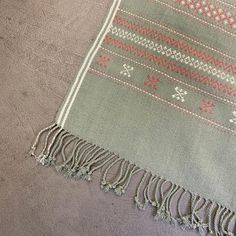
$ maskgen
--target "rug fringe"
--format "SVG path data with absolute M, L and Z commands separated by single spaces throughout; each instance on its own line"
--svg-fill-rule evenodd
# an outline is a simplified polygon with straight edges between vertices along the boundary
M 101 168 L 105 168 L 101 178 L 101 188 L 105 192 L 112 191 L 119 196 L 123 195 L 128 187 L 133 176 L 142 172 L 142 177 L 137 187 L 134 201 L 139 209 L 144 210 L 148 204 L 155 209 L 154 218 L 174 225 L 180 225 L 182 229 L 189 230 L 197 230 L 202 235 L 214 234 L 218 236 L 235 236 L 235 213 L 229 209 L 213 201 L 204 198 L 187 190 L 176 184 L 152 173 L 120 157 L 116 154 L 89 142 L 81 138 L 74 136 L 55 123 L 39 131 L 31 150 L 30 154 L 35 158 L 37 162 L 45 166 L 54 166 L 56 170 L 63 173 L 66 177 L 91 181 L 93 173 Z M 180 210 L 181 203 L 186 202 L 186 198 L 189 203 L 189 209 L 184 212 Z M 108 178 L 109 173 L 113 173 L 114 167 L 117 173 L 113 179 Z

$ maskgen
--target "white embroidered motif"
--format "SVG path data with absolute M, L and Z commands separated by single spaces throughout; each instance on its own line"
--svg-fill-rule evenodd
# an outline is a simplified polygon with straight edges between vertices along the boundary
M 229 122 L 234 123 L 236 126 L 236 111 L 231 112 L 233 113 L 234 118 L 230 119 L 229 118 Z
M 176 99 L 182 101 L 180 102 L 184 102 L 185 101 L 184 96 L 186 96 L 188 94 L 187 91 L 184 90 L 178 87 L 176 87 L 175 90 L 177 93 L 172 95 L 172 97 Z
M 168 47 L 161 44 L 156 43 L 146 38 L 117 27 L 115 26 L 111 26 L 110 31 L 113 34 L 119 37 L 130 41 L 134 43 L 149 49 L 159 54 L 164 55 L 173 59 L 179 62 L 190 66 L 194 68 L 207 73 L 219 79 L 223 80 L 228 83 L 236 85 L 236 78 L 235 78 L 231 75 L 224 72 L 216 68 L 211 65 L 192 57 L 173 49 Z
M 212 4 L 206 3 L 208 2 L 203 0 L 199 1 L 183 0 L 181 0 L 180 3 L 181 5 L 185 5 L 191 9 L 196 11 L 201 14 L 204 14 L 210 18 L 216 19 L 214 20 L 216 21 L 220 21 L 226 25 L 228 25 L 234 29 L 236 28 L 236 22 L 235 15 L 230 12 Z
M 126 64 L 123 64 L 123 66 L 124 70 L 120 71 L 120 74 L 125 75 L 123 76 L 131 77 L 131 71 L 135 70 L 134 69 L 133 67 Z

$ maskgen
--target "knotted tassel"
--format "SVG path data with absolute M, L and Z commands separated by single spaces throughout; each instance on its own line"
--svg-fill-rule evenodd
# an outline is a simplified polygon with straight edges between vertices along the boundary
M 114 191 L 116 194 L 116 195 L 120 196 L 125 193 L 126 189 L 128 186 L 133 175 L 134 175 L 140 171 L 140 168 L 135 166 L 134 164 L 129 163 L 127 167 L 126 171 L 122 178 L 117 183 L 115 187 L 114 185 Z
M 141 190 L 142 192 L 141 188 L 144 184 L 147 176 L 148 176 L 148 172 L 145 171 L 139 184 L 136 192 L 136 197 L 135 195 L 134 200 L 136 204 L 136 205 L 140 210 L 144 210 L 146 206 L 147 202 L 146 203 L 145 199 L 143 203 L 141 203 L 140 198 Z
M 48 158 L 49 158 L 49 162 L 53 165 L 55 165 L 56 160 L 56 156 L 60 153 L 61 149 L 62 149 L 64 140 L 70 136 L 72 136 L 67 132 L 62 133 L 64 132 L 62 132 L 58 138 L 57 141 L 52 149 L 50 154 Z
M 77 174 L 76 175 L 77 178 L 81 178 L 86 179 L 88 178 L 88 174 L 90 171 L 90 165 L 91 165 L 96 162 L 93 158 L 96 159 L 97 157 L 104 156 L 108 153 L 110 152 L 106 151 L 103 151 L 105 150 L 97 147 L 95 147 L 89 152 L 87 157 L 91 155 L 92 155 L 92 160 L 91 158 L 90 162 L 86 162 L 85 159 L 87 159 L 85 156 L 84 160 L 82 157 L 80 160 L 78 160 L 75 166 Z
M 47 135 L 46 136 L 43 149 L 42 150 L 38 156 L 34 154 L 35 157 L 37 162 L 43 164 L 43 161 L 46 157 L 45 153 L 49 144 L 49 140 L 52 133 L 58 129 L 60 128 L 58 126 L 54 126 L 50 129 L 49 130 L 49 131 Z M 39 137 L 41 136 L 40 134 Z M 44 133 L 43 131 L 42 133 Z M 39 143 L 39 140 L 38 141 Z
M 107 177 L 108 171 L 119 161 L 121 161 L 125 159 L 121 159 L 120 160 L 119 155 L 116 160 L 113 162 L 109 164 L 104 173 L 102 177 L 101 186 L 101 190 L 102 188 L 104 192 L 108 192 L 112 187 L 109 182 L 108 183 L 106 179 Z
M 72 157 L 66 158 L 66 154 L 64 153 L 67 151 L 65 151 L 68 146 L 75 140 L 77 139 L 75 137 L 71 137 L 71 139 L 70 137 L 68 141 L 67 139 L 67 141 L 63 146 L 61 151 L 62 157 L 62 162 L 64 163 L 56 165 L 56 170 L 59 171 L 64 171 L 68 168 L 68 164 L 70 163 Z M 74 145 L 74 150 L 73 148 L 72 154 L 79 146 L 80 145 L 81 145 L 85 142 L 81 139 L 78 139 Z
M 37 154 L 36 156 L 35 152 L 38 146 L 39 142 L 40 139 L 43 134 L 49 130 L 51 130 L 55 128 L 56 127 L 58 126 L 54 123 L 53 124 L 41 130 L 36 137 L 35 141 L 31 148 L 30 153 L 30 155 L 36 158 Z

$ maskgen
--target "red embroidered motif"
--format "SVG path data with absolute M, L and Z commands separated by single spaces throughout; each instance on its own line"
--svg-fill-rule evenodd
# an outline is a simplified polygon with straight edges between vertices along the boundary
M 130 44 L 125 43 L 119 40 L 113 38 L 109 36 L 106 36 L 104 43 L 115 46 L 116 47 L 126 51 L 127 52 L 133 53 L 135 55 L 150 61 L 151 62 L 159 65 L 171 70 L 172 71 L 186 77 L 201 83 L 205 84 L 205 85 L 224 93 L 232 96 L 236 96 L 236 89 L 222 83 L 213 79 L 196 72 L 189 69 L 184 68 L 174 63 L 173 62 L 162 57 L 160 57 L 145 50 L 138 48 L 137 48 Z
M 96 65 L 97 64 L 103 67 L 107 67 L 107 63 L 111 60 L 106 54 L 101 54 L 99 55 L 99 59 L 100 60 L 96 61 Z
M 157 89 L 157 83 L 161 80 L 159 78 L 154 76 L 155 75 L 149 74 L 147 75 L 147 79 L 144 83 L 144 85 L 146 85 L 154 89 Z
M 132 23 L 125 19 L 119 16 L 116 16 L 114 20 L 115 23 L 119 25 L 123 26 L 131 30 L 133 30 L 139 33 L 147 36 L 155 40 L 158 40 L 163 42 L 169 45 L 177 48 L 193 55 L 209 63 L 213 64 L 213 65 L 230 73 L 236 74 L 236 65 L 232 65 L 207 53 L 192 47 L 188 44 L 183 41 L 176 39 L 173 38 L 160 32 L 150 29 L 146 29 L 146 28 L 134 23 Z
M 215 105 L 212 101 L 208 100 L 202 99 L 202 103 L 199 107 L 201 111 L 211 114 L 213 114 L 213 109 L 215 106 Z
M 203 14 L 213 19 L 218 22 L 220 22 L 231 27 L 235 29 L 236 27 L 236 18 L 235 14 L 232 13 L 219 7 L 212 4 L 207 0 L 176 0 L 176 2 L 188 7 L 189 9 L 194 10 L 200 14 Z
M 157 100 L 167 104 L 171 107 L 186 114 L 190 115 L 198 119 L 199 119 L 209 125 L 229 134 L 236 136 L 236 131 L 227 127 L 225 123 L 222 123 L 218 121 L 216 121 L 208 117 L 204 117 L 203 114 L 197 112 L 195 113 L 192 108 L 188 108 L 179 104 L 177 104 L 169 100 L 162 97 L 158 94 L 155 92 L 140 87 L 136 84 L 134 82 L 121 80 L 109 74 L 106 74 L 100 71 L 98 71 L 90 67 L 91 73 L 92 73 L 99 75 L 101 75 L 97 78 L 101 78 L 113 80 L 116 84 L 121 84 L 125 86 L 129 89 L 131 90 L 135 90 L 137 93 L 145 96 L 149 96 Z
M 132 62 L 135 63 L 135 64 L 145 68 L 150 69 L 153 71 L 158 73 L 164 76 L 167 80 L 176 82 L 176 83 L 187 86 L 189 90 L 193 91 L 194 92 L 205 96 L 221 103 L 235 107 L 236 105 L 236 103 L 229 100 L 223 97 L 219 97 L 217 94 L 207 91 L 201 89 L 197 87 L 184 82 L 179 79 L 161 71 L 156 68 L 152 67 L 146 63 L 142 63 L 135 60 L 126 56 L 124 56 L 120 54 L 105 48 L 102 47 L 100 48 L 107 52 L 118 57 Z

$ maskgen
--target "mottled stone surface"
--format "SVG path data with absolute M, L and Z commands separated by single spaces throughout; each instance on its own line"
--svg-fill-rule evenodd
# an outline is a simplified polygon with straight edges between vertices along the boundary
M 0 0 L 0 130 L 0 236 L 7 236 L 121 236 L 144 236 L 197 235 L 194 233 L 186 232 L 160 222 L 155 222 L 150 208 L 143 212 L 136 209 L 133 203 L 134 183 L 124 196 L 118 197 L 111 193 L 105 193 L 99 189 L 99 173 L 95 173 L 95 180 L 91 183 L 69 180 L 56 173 L 51 169 L 38 166 L 32 158 L 24 158 L 37 132 L 51 122 L 71 82 L 75 76 L 90 44 L 96 35 L 109 5 L 109 0 L 16 0 Z

